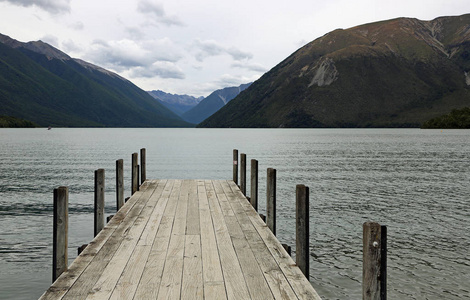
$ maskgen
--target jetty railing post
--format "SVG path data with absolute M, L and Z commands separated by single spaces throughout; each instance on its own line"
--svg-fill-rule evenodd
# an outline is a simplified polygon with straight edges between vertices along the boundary
M 141 178 L 140 184 L 142 184 L 145 182 L 146 178 L 146 150 L 147 149 L 144 148 L 140 149 L 140 180 Z
M 266 220 L 267 218 L 267 227 L 271 230 L 273 234 L 276 234 L 276 169 L 268 168 L 267 171 L 267 213 Z
M 53 194 L 54 200 L 53 235 L 53 254 L 52 283 L 68 268 L 68 228 L 68 187 L 60 187 L 54 190 Z
M 131 195 L 135 193 L 138 189 L 138 153 L 134 153 L 132 154 L 131 173 L 132 171 L 131 178 Z
M 363 280 L 362 284 L 363 300 L 375 299 L 386 300 L 386 227 L 374 222 L 365 222 L 363 225 Z
M 387 279 L 387 227 L 383 225 L 381 225 L 381 272 L 380 270 L 381 276 L 381 300 L 386 300 L 387 296 L 387 283 L 386 285 Z
M 104 226 L 105 217 L 104 216 L 105 191 L 105 169 L 99 169 L 95 171 L 94 201 L 94 236 L 97 236 Z
M 240 188 L 242 193 L 246 196 L 246 155 L 247 154 L 243 153 L 241 154 L 240 155 Z
M 252 158 L 251 163 L 251 193 L 250 200 L 251 204 L 256 211 L 258 210 L 258 161 Z
M 117 212 L 124 204 L 124 176 L 123 159 L 118 159 L 120 160 L 116 160 L 116 202 Z
M 309 188 L 304 185 L 297 185 L 296 188 L 296 263 L 307 279 L 309 279 Z
M 237 186 L 238 184 L 238 151 L 237 149 L 233 149 L 233 181 L 234 181 Z

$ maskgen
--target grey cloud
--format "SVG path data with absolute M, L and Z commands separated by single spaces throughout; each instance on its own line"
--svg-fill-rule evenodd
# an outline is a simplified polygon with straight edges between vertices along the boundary
M 253 63 L 243 62 L 237 61 L 232 64 L 231 67 L 240 68 L 246 69 L 250 71 L 259 72 L 263 73 L 267 71 L 267 69 L 263 66 L 262 65 L 257 63 Z
M 153 40 L 135 41 L 127 39 L 114 41 L 95 40 L 84 56 L 84 58 L 96 64 L 119 72 L 128 71 L 131 77 L 153 77 L 157 76 L 163 78 L 184 78 L 184 73 L 174 64 L 182 58 L 177 49 L 170 39 L 167 38 L 159 40 Z
M 228 75 L 223 75 L 222 77 L 217 80 L 217 84 L 222 87 L 233 86 L 237 86 L 241 84 L 245 83 L 242 78 L 236 76 Z
M 59 41 L 57 37 L 52 35 L 45 35 L 47 36 L 43 36 L 40 40 L 49 44 L 55 47 L 58 47 L 59 43 Z
M 196 59 L 201 62 L 208 57 L 221 55 L 226 54 L 231 56 L 235 60 L 251 59 L 254 56 L 250 53 L 242 51 L 234 47 L 227 48 L 214 41 L 209 40 L 207 41 L 202 41 L 199 39 L 193 40 L 193 46 L 196 50 Z
M 145 36 L 145 34 L 137 27 L 126 27 L 125 30 L 127 34 L 128 37 L 133 40 L 142 40 Z
M 150 16 L 150 18 L 146 24 L 151 24 L 156 23 L 163 24 L 169 26 L 175 25 L 176 26 L 184 26 L 184 23 L 176 16 L 169 16 L 166 14 L 162 4 L 146 0 L 142 0 L 138 2 L 137 11 L 143 14 Z
M 75 43 L 73 40 L 69 39 L 67 40 L 62 42 L 62 47 L 66 53 L 73 52 L 78 52 L 82 51 L 82 48 L 76 44 Z
M 80 21 L 78 21 L 74 23 L 69 25 L 68 27 L 76 30 L 83 30 L 84 28 L 84 24 Z
M 130 72 L 130 77 L 134 78 L 139 77 L 151 78 L 156 77 L 167 79 L 173 78 L 174 79 L 184 79 L 185 75 L 182 70 L 171 62 L 158 62 L 146 67 L 139 67 L 133 68 Z
M 66 12 L 70 12 L 71 9 L 70 4 L 71 0 L 0 0 L 2 2 L 8 2 L 14 5 L 26 7 L 35 6 L 40 8 L 53 14 L 58 14 Z
M 253 57 L 252 53 L 244 52 L 234 47 L 232 47 L 226 50 L 228 54 L 232 56 L 234 60 L 252 59 Z

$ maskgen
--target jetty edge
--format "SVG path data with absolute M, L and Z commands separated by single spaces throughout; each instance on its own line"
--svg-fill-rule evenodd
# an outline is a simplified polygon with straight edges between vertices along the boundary
M 243 191 L 234 180 L 188 180 L 166 179 L 155 180 L 145 179 L 145 150 L 141 152 L 141 166 L 135 167 L 136 159 L 132 155 L 133 195 L 119 208 L 119 200 L 122 196 L 122 176 L 116 177 L 117 212 L 97 233 L 92 242 L 85 247 L 80 247 L 82 251 L 70 266 L 59 264 L 62 269 L 54 268 L 53 283 L 40 299 L 268 299 L 321 299 L 308 280 L 309 272 L 308 187 L 297 185 L 296 190 L 297 214 L 296 230 L 297 240 L 297 254 L 295 263 L 287 251 L 290 247 L 281 244 L 275 236 L 275 221 L 267 224 L 257 212 L 251 200 L 257 197 L 257 181 L 250 197 L 246 197 L 246 184 Z M 64 251 L 55 249 L 62 246 L 67 253 L 67 241 L 66 218 L 54 217 L 54 261 L 63 261 Z M 95 172 L 95 208 L 102 207 L 96 199 L 104 185 L 104 172 Z M 68 188 L 61 187 L 54 194 L 61 195 L 61 201 L 68 201 Z M 368 288 L 365 294 L 373 297 L 364 299 L 386 299 L 376 297 L 375 289 Z M 267 196 L 267 200 L 275 198 L 275 182 Z M 122 164 L 119 159 L 116 163 L 116 174 L 122 174 Z M 378 247 L 375 231 L 371 240 L 373 249 Z M 103 223 L 103 218 L 95 212 L 95 223 Z M 380 284 L 382 280 L 380 275 L 372 275 Z M 139 181 L 138 187 L 134 191 L 134 181 Z M 268 220 L 273 218 L 274 211 L 267 216 Z M 243 163 L 242 174 L 246 171 L 246 163 Z M 252 183 L 258 178 L 252 173 Z M 56 235 L 56 225 L 61 228 Z M 238 165 L 238 161 L 234 160 L 234 167 Z M 246 174 L 240 177 L 246 181 Z M 257 169 L 257 162 L 252 164 Z M 136 169 L 141 173 L 136 176 Z M 299 216 L 302 211 L 307 213 Z M 268 174 L 274 172 L 268 169 Z

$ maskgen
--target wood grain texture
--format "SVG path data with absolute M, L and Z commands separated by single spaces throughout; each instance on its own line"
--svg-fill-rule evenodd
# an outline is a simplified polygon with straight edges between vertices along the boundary
M 118 159 L 120 160 L 116 160 L 116 203 L 117 211 L 119 211 L 124 204 L 124 168 L 123 163 L 124 165 L 123 159 Z
M 248 201 L 237 185 L 231 180 L 147 180 L 137 192 L 123 206 L 89 245 L 43 295 L 41 299 L 314 299 L 320 299 L 308 281 Z
M 63 272 L 67 270 L 68 264 L 68 206 L 69 196 L 68 187 L 61 187 L 54 189 L 53 198 L 54 211 L 53 234 L 53 267 L 52 282 L 54 282 Z

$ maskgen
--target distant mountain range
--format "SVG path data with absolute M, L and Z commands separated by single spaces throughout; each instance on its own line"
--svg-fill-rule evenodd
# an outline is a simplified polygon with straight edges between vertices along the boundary
M 74 59 L 57 49 L 40 41 L 23 43 L 4 35 L 0 35 L 0 115 L 19 118 L 31 121 L 41 126 L 63 126 L 84 127 L 95 126 L 118 127 L 181 127 L 192 126 L 163 105 L 153 99 L 149 94 L 118 75 L 102 68 L 78 59 Z
M 216 112 L 234 98 L 241 92 L 251 85 L 251 83 L 243 84 L 237 87 L 229 87 L 217 90 L 212 93 L 206 98 L 202 97 L 197 98 L 192 96 L 184 95 L 171 94 L 158 90 L 149 91 L 148 93 L 158 101 L 177 114 L 182 117 L 183 120 L 193 124 L 198 124 Z
M 175 113 L 180 116 L 200 103 L 205 97 L 199 97 L 197 98 L 192 96 L 186 95 L 182 95 L 167 93 L 160 90 L 154 90 L 152 91 L 148 91 L 149 94 L 159 102 L 171 110 Z
M 186 121 L 194 124 L 198 124 L 203 121 L 207 118 L 215 113 L 221 108 L 243 91 L 251 85 L 251 83 L 243 84 L 237 87 L 229 87 L 217 90 L 212 93 L 207 97 L 203 99 L 200 103 L 180 116 Z
M 362 25 L 345 30 L 337 29 L 305 45 L 264 75 L 233 100 L 198 126 L 203 127 L 419 127 L 424 121 L 470 105 L 470 14 L 454 17 L 441 17 L 431 21 L 425 21 L 409 18 L 402 18 Z

